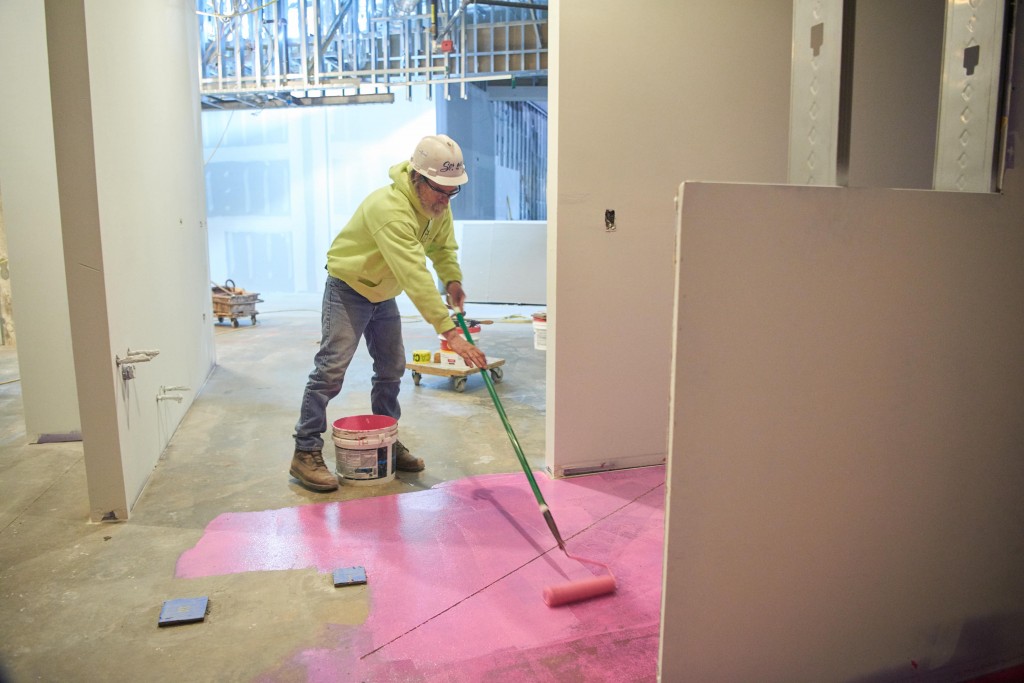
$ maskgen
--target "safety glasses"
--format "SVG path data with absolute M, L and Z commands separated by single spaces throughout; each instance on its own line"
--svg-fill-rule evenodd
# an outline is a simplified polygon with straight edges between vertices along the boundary
M 451 198 L 458 194 L 461 190 L 461 186 L 455 186 L 453 190 L 447 191 L 435 184 L 423 175 L 423 179 L 430 188 L 437 193 L 445 196 Z

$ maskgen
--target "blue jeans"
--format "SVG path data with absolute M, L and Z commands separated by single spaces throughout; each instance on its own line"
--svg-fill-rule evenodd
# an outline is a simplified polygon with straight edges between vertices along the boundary
M 326 409 L 328 402 L 340 393 L 346 372 L 357 349 L 361 337 L 365 337 L 368 350 L 373 360 L 371 407 L 373 414 L 387 415 L 397 420 L 400 416 L 398 397 L 401 379 L 405 369 L 405 356 L 399 310 L 395 299 L 377 303 L 371 302 L 337 278 L 328 275 L 322 306 L 322 341 L 304 391 L 300 412 L 294 435 L 296 448 L 305 451 L 322 450 L 324 443 L 322 436 L 327 429 Z

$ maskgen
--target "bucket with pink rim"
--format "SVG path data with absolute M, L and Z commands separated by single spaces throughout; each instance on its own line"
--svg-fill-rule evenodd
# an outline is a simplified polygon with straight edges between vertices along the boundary
M 382 484 L 393 480 L 395 476 L 395 455 L 393 445 L 397 440 L 398 427 L 396 419 L 383 415 L 357 415 L 338 419 L 333 423 L 332 436 L 336 453 L 336 470 L 340 481 L 344 484 L 361 486 Z

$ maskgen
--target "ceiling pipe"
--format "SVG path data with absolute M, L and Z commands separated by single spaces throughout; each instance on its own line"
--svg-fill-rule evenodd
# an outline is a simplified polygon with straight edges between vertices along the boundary
M 475 0 L 464 4 L 477 4 L 492 5 L 526 9 L 530 9 L 546 11 L 548 10 L 548 4 L 537 4 L 522 2 L 515 2 L 511 0 Z

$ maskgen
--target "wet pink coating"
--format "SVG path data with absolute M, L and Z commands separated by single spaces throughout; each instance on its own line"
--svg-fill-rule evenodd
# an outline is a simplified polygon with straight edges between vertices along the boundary
M 357 415 L 337 419 L 332 424 L 333 429 L 352 432 L 371 431 L 386 429 L 393 427 L 397 424 L 397 420 L 391 417 L 383 415 Z
M 540 475 L 537 481 L 572 554 L 608 564 L 616 576 L 617 590 L 611 594 L 557 607 L 548 607 L 541 598 L 545 588 L 602 575 L 602 570 L 568 558 L 556 547 L 523 474 L 492 475 L 468 478 L 420 492 L 248 513 L 224 513 L 212 521 L 197 544 L 178 559 L 177 576 L 187 578 L 244 572 L 314 568 L 328 576 L 337 567 L 360 565 L 367 569 L 368 585 L 337 590 L 364 590 L 370 616 L 359 626 L 326 625 L 329 646 L 324 646 L 323 634 L 264 676 L 266 681 L 303 667 L 307 681 L 369 680 L 378 681 L 562 681 L 642 681 L 655 679 L 660 608 L 664 512 L 664 467 L 650 467 L 555 481 Z

